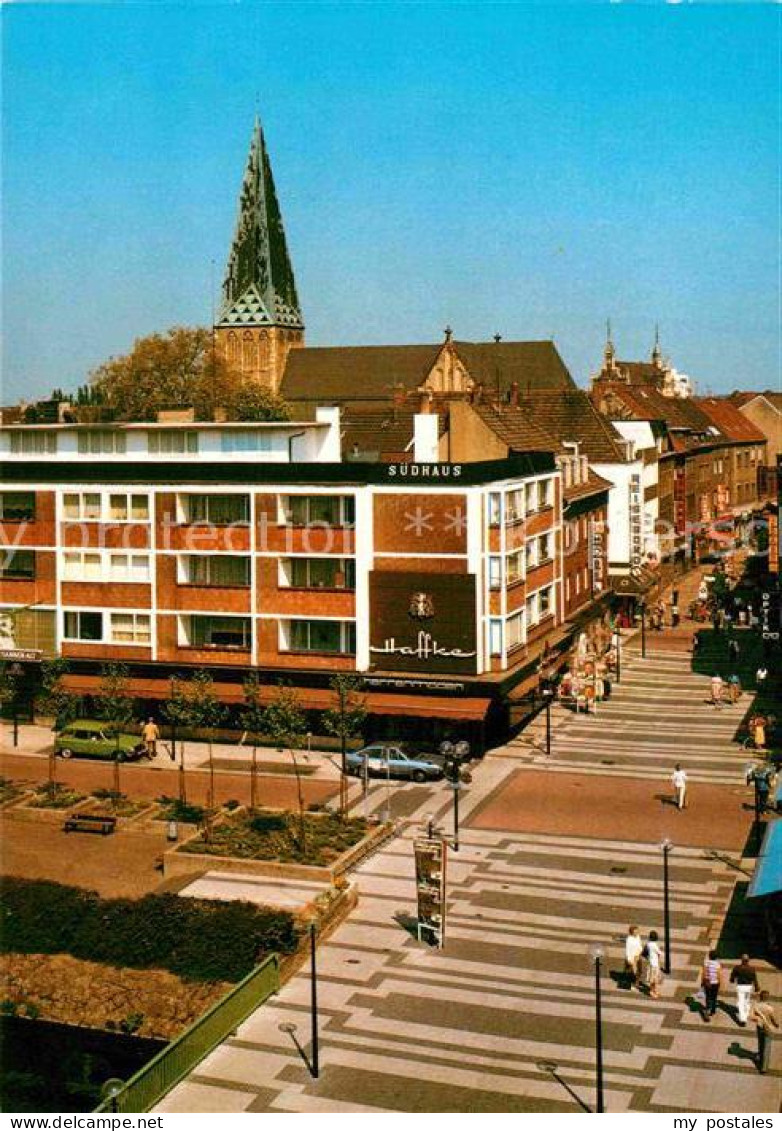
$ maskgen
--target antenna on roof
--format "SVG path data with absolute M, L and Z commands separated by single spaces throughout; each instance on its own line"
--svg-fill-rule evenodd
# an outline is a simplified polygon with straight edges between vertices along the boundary
M 500 368 L 498 359 L 495 359 L 496 394 L 497 407 L 497 411 L 501 412 L 501 381 Z M 502 335 L 496 332 L 493 338 L 496 345 L 499 345 L 502 339 Z

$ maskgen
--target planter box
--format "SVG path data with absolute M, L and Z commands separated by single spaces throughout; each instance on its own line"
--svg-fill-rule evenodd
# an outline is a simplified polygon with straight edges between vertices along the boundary
M 163 870 L 165 879 L 201 875 L 209 871 L 215 872 L 242 873 L 255 876 L 318 882 L 332 886 L 336 880 L 387 839 L 395 833 L 394 825 L 379 825 L 329 865 L 310 865 L 269 860 L 261 860 L 182 851 L 183 845 L 195 841 L 201 832 L 195 833 L 182 843 L 163 854 Z
M 43 820 L 52 824 L 63 823 L 70 813 L 84 811 L 90 804 L 94 804 L 94 798 L 87 797 L 80 801 L 60 808 L 38 807 L 30 805 L 31 798 L 27 795 L 21 803 L 15 803 L 14 816 L 18 819 L 31 822 Z

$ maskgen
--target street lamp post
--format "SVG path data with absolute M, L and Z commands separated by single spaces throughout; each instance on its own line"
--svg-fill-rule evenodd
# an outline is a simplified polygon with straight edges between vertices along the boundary
M 646 658 L 646 603 L 643 599 L 640 604 L 641 614 L 641 654 L 642 658 Z
M 750 763 L 745 766 L 745 779 L 748 785 L 751 781 L 754 787 L 754 818 L 756 827 L 759 827 L 762 818 L 764 807 L 764 800 L 760 786 L 760 776 L 755 765 Z
M 669 855 L 673 848 L 673 843 L 666 837 L 660 844 L 663 856 L 663 901 L 664 923 L 664 969 L 666 974 L 671 974 L 671 942 L 670 909 L 669 864 Z
M 550 757 L 551 753 L 551 704 L 553 697 L 553 690 L 549 687 L 545 687 L 542 693 L 545 701 L 546 717 L 546 755 Z
M 618 628 L 615 632 L 616 646 L 616 681 L 618 685 L 621 680 L 621 634 Z
M 312 921 L 309 926 L 310 942 L 311 976 L 310 980 L 311 996 L 311 1028 L 312 1040 L 311 1071 L 313 1078 L 318 1078 L 319 1074 L 318 1014 L 317 989 L 316 944 L 316 924 Z
M 14 748 L 18 747 L 19 727 L 19 680 L 24 674 L 23 669 L 19 663 L 12 663 L 8 669 L 8 674 L 11 678 L 13 691 L 12 702 L 13 744 Z
M 605 953 L 603 947 L 595 944 L 590 950 L 590 958 L 593 965 L 594 973 L 595 1005 L 595 1035 L 596 1057 L 596 1112 L 601 1114 L 605 1112 L 604 1093 L 603 1066 L 602 1002 L 601 997 L 601 975 L 602 963 Z

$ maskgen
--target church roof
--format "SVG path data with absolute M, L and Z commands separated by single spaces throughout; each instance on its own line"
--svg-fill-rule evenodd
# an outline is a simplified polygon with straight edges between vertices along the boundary
M 388 399 L 396 386 L 410 392 L 421 386 L 433 367 L 443 347 L 443 343 L 438 344 L 329 347 L 325 348 L 309 347 L 293 350 L 288 356 L 280 392 L 289 401 L 313 401 L 369 399 Z M 565 389 L 575 388 L 575 384 L 552 341 L 524 342 L 476 343 L 453 341 L 453 348 L 476 384 L 482 384 L 493 391 L 499 385 L 504 392 L 516 381 L 522 394 L 527 388 Z
M 240 192 L 237 222 L 223 282 L 223 297 L 217 325 L 221 327 L 278 326 L 303 329 L 303 322 L 270 163 L 260 122 L 256 119 Z

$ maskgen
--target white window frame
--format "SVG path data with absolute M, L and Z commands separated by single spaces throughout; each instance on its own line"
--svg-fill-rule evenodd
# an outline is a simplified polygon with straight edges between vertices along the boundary
M 124 610 L 115 610 L 110 612 L 109 619 L 109 639 L 111 644 L 124 645 L 151 646 L 151 639 L 152 625 L 150 613 L 128 612 Z M 116 621 L 123 618 L 129 619 L 131 639 L 122 639 L 117 636 Z

